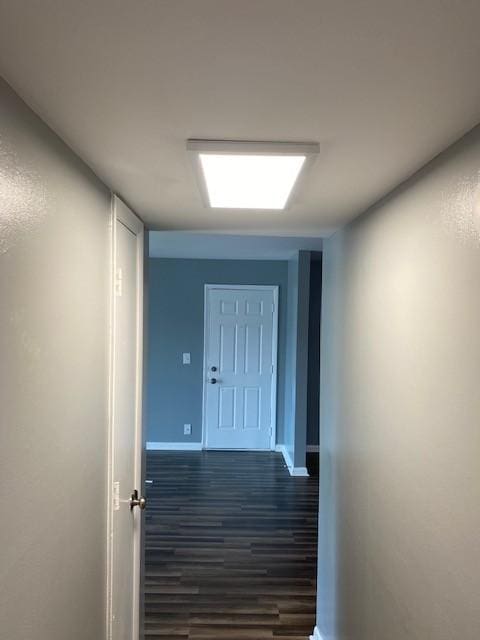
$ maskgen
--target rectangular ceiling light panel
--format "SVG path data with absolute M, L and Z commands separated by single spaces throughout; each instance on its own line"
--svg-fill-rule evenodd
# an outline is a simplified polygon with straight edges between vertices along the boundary
M 189 140 L 186 147 L 195 154 L 200 187 L 206 204 L 211 208 L 282 210 L 287 206 L 294 188 L 307 163 L 318 151 L 318 145 L 298 143 L 268 143 Z

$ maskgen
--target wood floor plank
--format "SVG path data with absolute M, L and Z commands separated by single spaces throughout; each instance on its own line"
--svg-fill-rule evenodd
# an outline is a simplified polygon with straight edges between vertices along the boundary
M 145 635 L 149 638 L 169 638 L 182 640 L 306 640 L 315 625 L 318 483 L 317 455 L 310 455 L 308 462 L 310 477 L 291 477 L 280 454 L 252 452 L 190 452 L 150 451 L 147 457 L 147 477 L 154 482 L 148 486 L 148 508 L 146 514 Z

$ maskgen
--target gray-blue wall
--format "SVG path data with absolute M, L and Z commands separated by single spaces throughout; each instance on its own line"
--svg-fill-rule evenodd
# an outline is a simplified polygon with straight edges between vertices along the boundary
M 149 260 L 149 326 L 147 416 L 147 440 L 151 442 L 202 442 L 203 349 L 204 335 L 204 284 L 228 284 L 279 285 L 279 334 L 277 402 L 277 442 L 283 443 L 285 424 L 284 403 L 286 379 L 286 353 L 287 261 L 257 261 L 165 259 L 154 258 Z M 191 365 L 182 365 L 182 355 L 185 351 L 191 353 Z M 192 425 L 192 436 L 183 436 L 183 426 L 187 423 Z
M 294 463 L 296 467 L 305 467 L 306 459 L 307 429 L 307 398 L 308 376 L 308 354 L 309 314 L 310 280 L 310 251 L 299 251 L 298 270 L 297 330 L 296 366 L 295 403 L 295 436 Z
M 287 300 L 286 325 L 286 382 L 284 402 L 285 429 L 283 442 L 293 462 L 294 456 L 294 446 L 295 410 L 296 358 L 297 312 L 298 302 L 298 256 L 288 261 Z
M 319 255 L 314 259 L 312 258 L 310 269 L 310 289 L 308 345 L 308 375 L 307 398 L 307 443 L 310 445 L 319 445 L 319 397 L 320 375 L 320 325 L 322 278 L 322 263 Z
M 284 444 L 295 467 L 305 467 L 307 436 L 307 399 L 308 363 L 309 305 L 310 275 L 310 251 L 299 251 L 295 257 L 288 261 L 287 298 L 288 302 L 287 315 L 286 358 L 286 389 L 284 406 L 285 410 L 285 433 Z

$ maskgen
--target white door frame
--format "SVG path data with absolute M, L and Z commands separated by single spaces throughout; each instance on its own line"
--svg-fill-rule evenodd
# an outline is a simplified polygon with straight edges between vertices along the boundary
M 109 377 L 108 425 L 108 468 L 107 491 L 107 579 L 106 634 L 107 640 L 112 639 L 113 582 L 113 459 L 115 376 L 116 298 L 116 289 L 118 285 L 116 259 L 117 235 L 117 223 L 121 223 L 135 234 L 136 240 L 137 291 L 136 306 L 136 345 L 137 355 L 136 359 L 135 418 L 135 437 L 136 449 L 134 474 L 136 487 L 143 494 L 142 475 L 142 453 L 143 443 L 142 420 L 143 352 L 143 299 L 144 277 L 144 226 L 142 221 L 122 202 L 118 196 L 112 193 L 111 208 L 111 250 L 110 261 L 111 265 L 110 314 Z M 134 537 L 134 573 L 133 638 L 124 640 L 138 640 L 140 636 L 140 578 L 142 533 L 142 518 L 138 518 L 140 525 Z
M 206 409 L 207 375 L 208 331 L 208 295 L 210 290 L 242 290 L 271 291 L 273 294 L 273 302 L 274 306 L 273 315 L 272 342 L 272 361 L 273 366 L 271 392 L 271 405 L 272 429 L 270 445 L 271 450 L 275 452 L 277 428 L 277 382 L 278 350 L 278 309 L 279 289 L 279 285 L 239 285 L 217 284 L 205 284 L 204 289 L 204 336 L 203 379 L 202 423 L 202 448 L 206 448 Z

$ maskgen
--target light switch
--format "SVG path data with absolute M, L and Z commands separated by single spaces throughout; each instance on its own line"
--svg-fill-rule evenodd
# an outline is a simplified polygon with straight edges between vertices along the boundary
M 183 353 L 183 363 L 184 365 L 192 363 L 191 362 L 191 360 L 190 353 Z
M 184 424 L 184 435 L 191 435 L 191 424 Z

